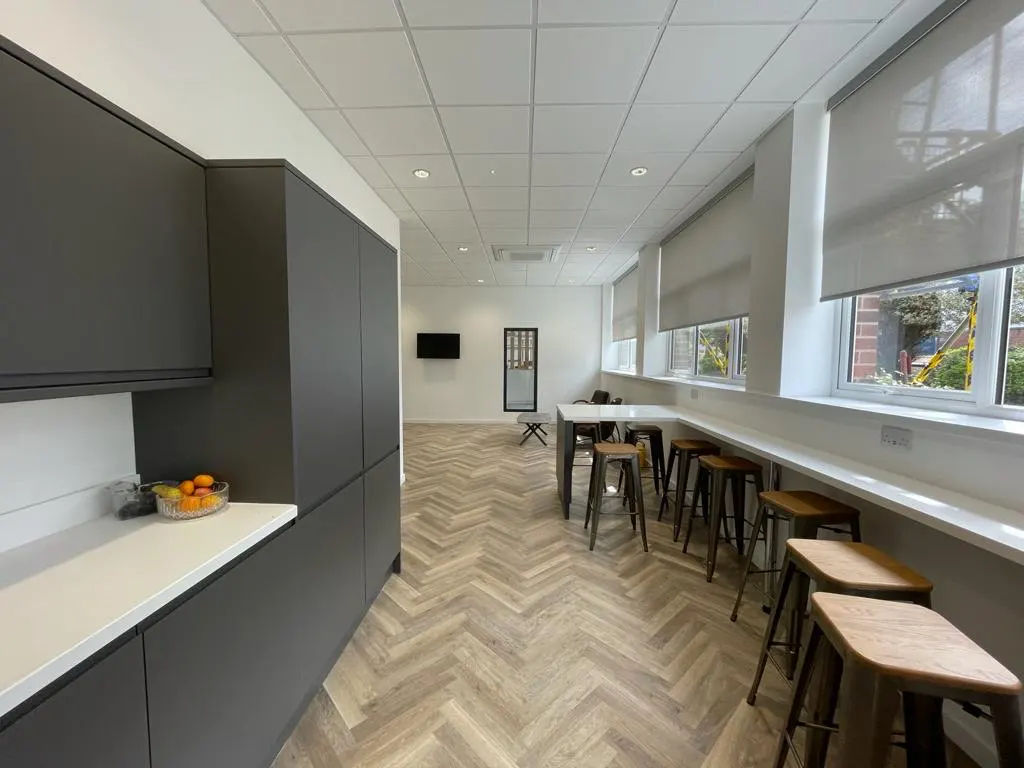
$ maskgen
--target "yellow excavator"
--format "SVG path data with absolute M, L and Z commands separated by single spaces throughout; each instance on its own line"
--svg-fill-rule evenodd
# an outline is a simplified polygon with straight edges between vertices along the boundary
M 709 339 L 701 329 L 699 342 L 703 347 L 706 354 L 710 355 L 716 367 L 724 376 L 728 376 L 729 372 L 728 367 L 728 356 L 718 347 L 716 343 Z M 726 349 L 728 348 L 729 340 L 729 330 L 727 326 L 726 331 Z
M 972 382 L 976 335 L 978 299 L 975 293 L 967 316 L 939 348 L 926 365 L 911 379 L 911 383 L 916 386 L 924 386 L 928 378 L 938 367 L 949 352 L 953 349 L 956 342 L 966 330 L 968 334 L 964 389 L 970 390 Z

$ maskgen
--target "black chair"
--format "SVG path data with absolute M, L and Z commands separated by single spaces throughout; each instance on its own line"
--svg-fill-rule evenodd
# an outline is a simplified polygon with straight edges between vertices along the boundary
M 572 404 L 595 404 L 602 405 L 609 404 L 611 394 L 606 391 L 598 389 L 599 390 L 595 390 L 590 400 L 577 400 Z
M 614 441 L 618 430 L 617 421 L 605 421 L 598 425 L 590 424 L 579 424 L 575 426 L 576 448 L 578 451 L 583 440 L 582 447 L 589 449 L 594 443 Z M 599 404 L 621 405 L 623 401 L 621 397 L 610 401 Z M 594 393 L 606 395 L 609 393 L 601 391 Z

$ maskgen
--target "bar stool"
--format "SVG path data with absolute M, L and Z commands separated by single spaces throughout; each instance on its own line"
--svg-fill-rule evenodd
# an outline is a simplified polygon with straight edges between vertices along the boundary
M 1001 768 L 1024 767 L 1024 745 L 1019 698 L 1023 686 L 1017 677 L 936 612 L 921 606 L 844 595 L 816 593 L 812 598 L 812 630 L 774 765 L 782 768 L 792 747 L 796 727 L 810 727 L 805 765 L 809 768 L 823 768 L 830 733 L 841 734 L 838 768 L 884 768 L 892 745 L 892 726 L 902 693 L 908 766 L 912 768 L 946 768 L 942 707 L 945 699 L 989 708 Z M 812 720 L 802 723 L 800 718 L 816 659 L 832 672 L 829 680 L 823 683 Z M 843 697 L 838 728 L 833 725 L 841 680 Z
M 585 530 L 590 524 L 590 550 L 593 551 L 596 543 L 599 517 L 601 513 L 605 494 L 607 469 L 609 462 L 624 461 L 625 479 L 625 494 L 629 504 L 629 514 L 635 532 L 638 517 L 644 552 L 649 552 L 648 546 L 639 462 L 639 450 L 635 445 L 624 443 L 607 443 L 603 442 L 593 445 L 594 457 L 591 471 L 590 486 L 585 522 Z
M 773 647 L 783 647 L 794 660 L 798 655 L 802 638 L 804 612 L 811 579 L 814 579 L 818 591 L 915 603 L 929 607 L 933 584 L 916 572 L 873 547 L 862 543 L 812 539 L 788 539 L 781 583 L 763 638 L 759 661 L 747 700 L 748 704 L 754 705 L 767 662 L 771 662 L 786 679 L 792 679 L 792 672 L 782 669 L 770 652 Z M 790 590 L 795 586 L 795 593 L 793 630 L 786 642 L 775 641 L 775 637 Z
M 760 494 L 758 507 L 753 526 L 753 536 L 751 540 L 730 621 L 736 621 L 748 578 L 752 574 L 769 574 L 781 571 L 776 566 L 778 547 L 777 527 L 780 520 L 791 522 L 790 534 L 794 538 L 816 539 L 820 530 L 827 530 L 849 535 L 854 542 L 861 542 L 859 510 L 812 491 L 797 490 L 793 491 L 767 491 Z M 752 569 L 753 556 L 756 542 L 763 537 L 766 547 L 766 567 L 762 569 Z M 771 537 L 768 530 L 768 521 L 771 521 Z
M 705 455 L 720 455 L 720 447 L 712 443 L 701 440 L 676 439 L 671 441 L 661 503 L 659 508 L 658 521 L 662 519 L 663 513 L 668 507 L 669 480 L 677 460 L 675 512 L 673 532 L 673 541 L 677 541 L 679 537 L 691 462 Z M 695 483 L 693 493 L 695 497 L 700 491 L 703 495 L 704 508 L 708 510 L 710 505 L 707 484 Z
M 646 440 L 650 447 L 651 464 L 656 494 L 660 496 L 663 487 L 667 486 L 667 477 L 665 469 L 665 460 L 663 444 L 662 429 L 656 425 L 627 425 L 624 442 L 629 444 L 638 445 L 641 440 Z
M 706 562 L 706 581 L 711 582 L 715 573 L 720 529 L 724 524 L 728 540 L 728 530 L 725 507 L 726 485 L 731 485 L 736 548 L 740 555 L 744 555 L 745 485 L 749 477 L 753 483 L 758 496 L 764 491 L 761 464 L 736 456 L 705 455 L 698 458 L 698 465 L 709 474 L 711 487 L 711 517 L 708 528 L 709 541 Z M 683 552 L 687 551 L 691 535 L 696 504 L 695 493 L 684 541 Z

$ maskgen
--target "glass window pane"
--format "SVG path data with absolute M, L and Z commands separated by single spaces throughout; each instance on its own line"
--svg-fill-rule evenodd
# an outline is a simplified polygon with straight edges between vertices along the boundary
M 739 347 L 738 376 L 743 377 L 747 376 L 748 354 L 748 341 L 749 321 L 749 317 L 743 317 L 740 321 L 740 332 Z
M 980 275 L 971 274 L 958 277 L 862 295 L 855 297 L 852 321 L 848 381 L 897 387 L 970 392 L 973 369 L 973 349 Z
M 731 321 L 698 326 L 697 332 L 698 360 L 698 375 L 717 378 L 729 378 L 729 353 Z
M 1007 405 L 1024 406 L 1024 267 L 1018 266 L 1012 269 L 1012 279 L 1008 311 L 1009 315 L 1008 321 L 1003 401 Z
M 635 372 L 636 358 L 636 338 L 615 342 L 615 351 L 617 362 L 616 366 L 618 370 Z
M 695 329 L 691 327 L 672 331 L 671 338 L 670 370 L 674 373 L 681 375 L 692 375 L 694 371 L 695 347 Z

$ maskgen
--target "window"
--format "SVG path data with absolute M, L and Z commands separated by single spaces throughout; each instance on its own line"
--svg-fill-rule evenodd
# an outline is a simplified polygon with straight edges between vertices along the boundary
M 671 331 L 670 372 L 676 377 L 695 377 L 722 380 L 742 380 L 746 375 L 746 358 L 748 318 L 739 319 L 690 327 Z
M 849 354 L 846 376 L 847 383 L 910 389 L 922 389 L 958 393 L 971 393 L 973 384 L 973 363 L 968 354 L 977 330 L 980 278 L 977 273 L 960 277 L 864 294 L 852 300 Z
M 620 371 L 635 372 L 636 368 L 636 339 L 632 338 L 619 341 L 613 343 L 613 364 L 615 369 Z
M 863 294 L 842 301 L 844 321 L 838 394 L 845 396 L 884 397 L 912 400 L 906 404 L 928 408 L 930 399 L 945 409 L 972 411 L 1024 419 L 1024 265 Z

